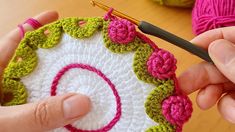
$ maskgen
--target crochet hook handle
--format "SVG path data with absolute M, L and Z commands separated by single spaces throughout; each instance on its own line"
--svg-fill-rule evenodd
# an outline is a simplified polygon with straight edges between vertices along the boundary
M 147 34 L 155 36 L 167 41 L 183 49 L 184 49 L 189 52 L 205 60 L 205 61 L 213 63 L 213 62 L 209 56 L 207 51 L 195 45 L 190 42 L 175 35 L 162 29 L 151 24 L 147 22 L 143 21 L 141 21 L 138 27 L 141 31 Z

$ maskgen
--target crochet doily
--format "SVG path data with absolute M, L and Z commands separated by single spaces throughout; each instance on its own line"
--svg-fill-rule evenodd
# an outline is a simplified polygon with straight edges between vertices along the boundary
M 84 131 L 101 132 L 110 131 L 114 132 L 127 131 L 131 132 L 154 131 L 160 131 L 164 132 L 175 131 L 182 131 L 183 124 L 190 118 L 192 110 L 192 105 L 188 97 L 180 92 L 175 75 L 176 65 L 176 60 L 172 54 L 160 48 L 144 35 L 136 31 L 135 26 L 130 22 L 124 19 L 119 19 L 113 16 L 109 13 L 103 18 L 66 18 L 44 26 L 34 31 L 27 33 L 21 42 L 13 58 L 5 70 L 3 78 L 3 105 L 15 105 L 38 101 L 47 97 L 58 95 L 69 92 L 81 93 L 87 95 L 91 99 L 92 105 L 92 109 L 86 116 L 72 124 L 69 124 L 64 127 L 53 130 L 57 132 L 64 131 L 70 131 L 75 132 Z M 4 97 L 12 95 L 11 100 Z

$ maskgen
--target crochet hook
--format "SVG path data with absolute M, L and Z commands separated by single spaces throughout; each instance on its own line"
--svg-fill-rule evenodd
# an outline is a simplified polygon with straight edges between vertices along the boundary
M 127 19 L 128 20 L 138 26 L 139 29 L 144 33 L 160 38 L 185 50 L 199 57 L 208 62 L 209 62 L 213 63 L 207 51 L 199 47 L 184 39 L 173 34 L 158 27 L 145 21 L 140 21 L 127 15 L 116 10 L 113 10 L 112 14 L 121 18 Z M 93 6 L 97 6 L 102 9 L 106 11 L 107 11 L 112 7 L 109 7 L 101 3 L 94 0 L 92 0 L 91 3 Z

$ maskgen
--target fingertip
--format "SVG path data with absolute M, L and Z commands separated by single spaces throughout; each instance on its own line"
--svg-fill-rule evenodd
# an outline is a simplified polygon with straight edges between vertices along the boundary
M 205 89 L 201 89 L 198 93 L 196 98 L 196 102 L 199 108 L 203 110 L 209 109 L 206 107 L 208 106 L 205 106 L 204 102 L 203 102 L 205 98 L 204 97 L 203 95 L 205 94 Z
M 230 92 L 232 93 L 229 93 L 223 96 L 218 103 L 218 106 L 217 106 L 220 113 L 225 119 L 232 123 L 235 123 L 235 92 Z
M 21 38 L 20 34 L 21 30 L 20 32 L 19 28 L 16 28 L 9 33 L 4 36 L 0 41 L 1 49 L 0 47 L 0 52 L 2 53 L 0 57 L 1 66 L 5 67 L 6 66 L 13 55 L 18 45 L 22 38 Z M 46 11 L 34 17 L 41 25 L 44 25 L 52 22 L 58 19 L 59 16 L 57 12 L 55 11 Z M 29 31 L 34 30 L 32 26 L 30 24 L 26 23 L 22 25 L 24 26 L 23 27 L 25 32 Z
M 197 64 L 192 66 L 181 74 L 178 79 L 180 87 L 183 93 L 188 94 L 190 94 L 204 87 L 210 83 L 209 80 L 208 74 L 207 70 L 211 68 L 205 68 L 207 67 L 211 67 L 208 64 L 203 62 L 204 63 Z
M 200 45 L 201 41 L 201 37 L 199 36 L 197 36 L 193 38 L 190 42 L 197 45 Z
M 74 95 L 69 97 L 64 100 L 63 104 L 64 114 L 65 118 L 70 119 L 79 118 L 85 115 L 90 111 L 91 107 L 91 101 L 89 97 L 85 95 L 81 94 L 74 94 Z
M 234 55 L 233 56 L 235 55 L 231 53 L 233 53 L 235 49 L 229 41 L 222 39 L 218 39 L 210 43 L 209 47 L 208 48 L 208 52 L 210 56 L 216 65 L 218 62 L 221 66 L 222 65 L 226 64 L 229 60 L 228 58 L 231 58 L 229 57 L 226 58 L 226 55 L 224 54 L 222 54 L 222 52 L 226 52 L 226 54 L 230 54 L 228 56 Z
M 221 96 L 223 92 L 222 93 L 223 89 L 222 91 L 222 86 L 218 85 L 209 85 L 205 88 L 200 90 L 198 93 L 196 100 L 197 104 L 202 110 L 206 110 L 214 106 Z
M 197 64 L 192 66 L 180 75 L 178 79 L 180 87 L 185 94 L 189 94 L 205 87 L 211 84 L 222 84 L 228 82 L 228 80 L 215 66 L 211 64 L 206 62 L 201 62 L 203 63 Z
M 230 80 L 233 82 L 235 82 L 234 76 L 235 74 L 235 66 L 234 68 L 235 62 L 235 48 L 234 43 L 231 42 L 227 40 L 222 39 L 218 39 L 220 40 L 213 41 L 209 47 L 209 54 L 217 68 Z
M 92 104 L 91 106 L 92 102 L 91 104 L 91 99 L 86 95 L 78 93 L 77 94 L 78 98 L 82 101 L 80 102 L 83 102 L 83 106 L 82 104 L 83 108 L 82 108 L 84 112 L 83 115 L 85 115 L 90 112 L 91 108 Z
M 193 78 L 191 76 L 193 75 L 189 73 L 191 72 L 188 70 L 184 72 L 178 77 L 178 82 L 180 86 L 182 92 L 187 95 L 191 93 L 192 92 L 192 88 L 191 90 L 192 87 L 192 84 L 190 78 Z
M 42 23 L 40 24 L 44 25 L 48 23 L 52 22 L 58 19 L 59 17 L 59 15 L 57 11 L 51 10 L 52 11 L 47 11 L 43 12 L 36 16 L 34 18 L 40 22 L 38 23 Z
M 45 11 L 46 14 L 47 12 L 48 16 L 50 16 L 52 19 L 57 20 L 59 17 L 59 13 L 57 11 L 53 10 L 48 10 L 50 11 Z
M 52 96 L 34 103 L 29 103 L 22 105 L 8 107 L 4 107 L 1 109 L 1 113 L 3 113 L 6 118 L 5 123 L 6 121 L 6 127 L 11 126 L 13 125 L 11 124 L 19 124 L 13 128 L 12 127 L 8 130 L 11 131 L 15 130 L 22 131 L 46 131 L 54 129 L 72 123 L 77 120 L 79 119 L 89 112 L 91 106 L 91 102 L 89 98 L 89 97 L 86 96 L 81 94 L 73 93 L 67 93 L 65 94 L 56 96 Z M 15 117 L 19 117 L 20 118 L 15 118 Z
M 191 42 L 207 50 L 207 49 L 211 42 L 213 42 L 215 40 L 219 39 L 223 39 L 222 28 L 217 28 L 219 29 L 210 30 L 203 33 L 197 36 L 191 40 Z

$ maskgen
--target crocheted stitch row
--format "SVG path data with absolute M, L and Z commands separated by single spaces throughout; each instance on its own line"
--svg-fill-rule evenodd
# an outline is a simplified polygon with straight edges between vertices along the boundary
M 132 23 L 126 20 L 121 19 L 121 20 L 113 16 L 106 16 L 106 19 L 100 18 L 68 18 L 60 20 L 44 26 L 34 31 L 26 33 L 25 37 L 21 42 L 13 58 L 4 72 L 2 83 L 3 85 L 3 92 L 2 99 L 3 105 L 17 105 L 26 103 L 27 97 L 27 92 L 25 86 L 19 79 L 31 73 L 37 65 L 37 55 L 35 51 L 39 48 L 51 48 L 56 46 L 60 40 L 62 33 L 66 33 L 75 38 L 80 39 L 91 37 L 96 32 L 101 30 L 103 33 L 103 38 L 106 48 L 115 53 L 119 53 L 120 54 L 134 51 L 133 71 L 135 72 L 137 78 L 147 83 L 151 83 L 157 87 L 149 94 L 145 103 L 146 112 L 150 118 L 159 124 L 148 129 L 145 131 L 159 131 L 164 132 L 177 131 L 181 131 L 183 123 L 187 121 L 190 118 L 192 110 L 192 105 L 187 96 L 183 95 L 179 90 L 175 76 L 176 64 L 176 60 L 173 55 L 168 52 L 157 47 L 152 41 L 142 34 L 136 31 Z M 73 129 L 69 124 L 66 128 L 73 131 Z M 85 25 L 81 27 L 81 23 L 85 23 Z

